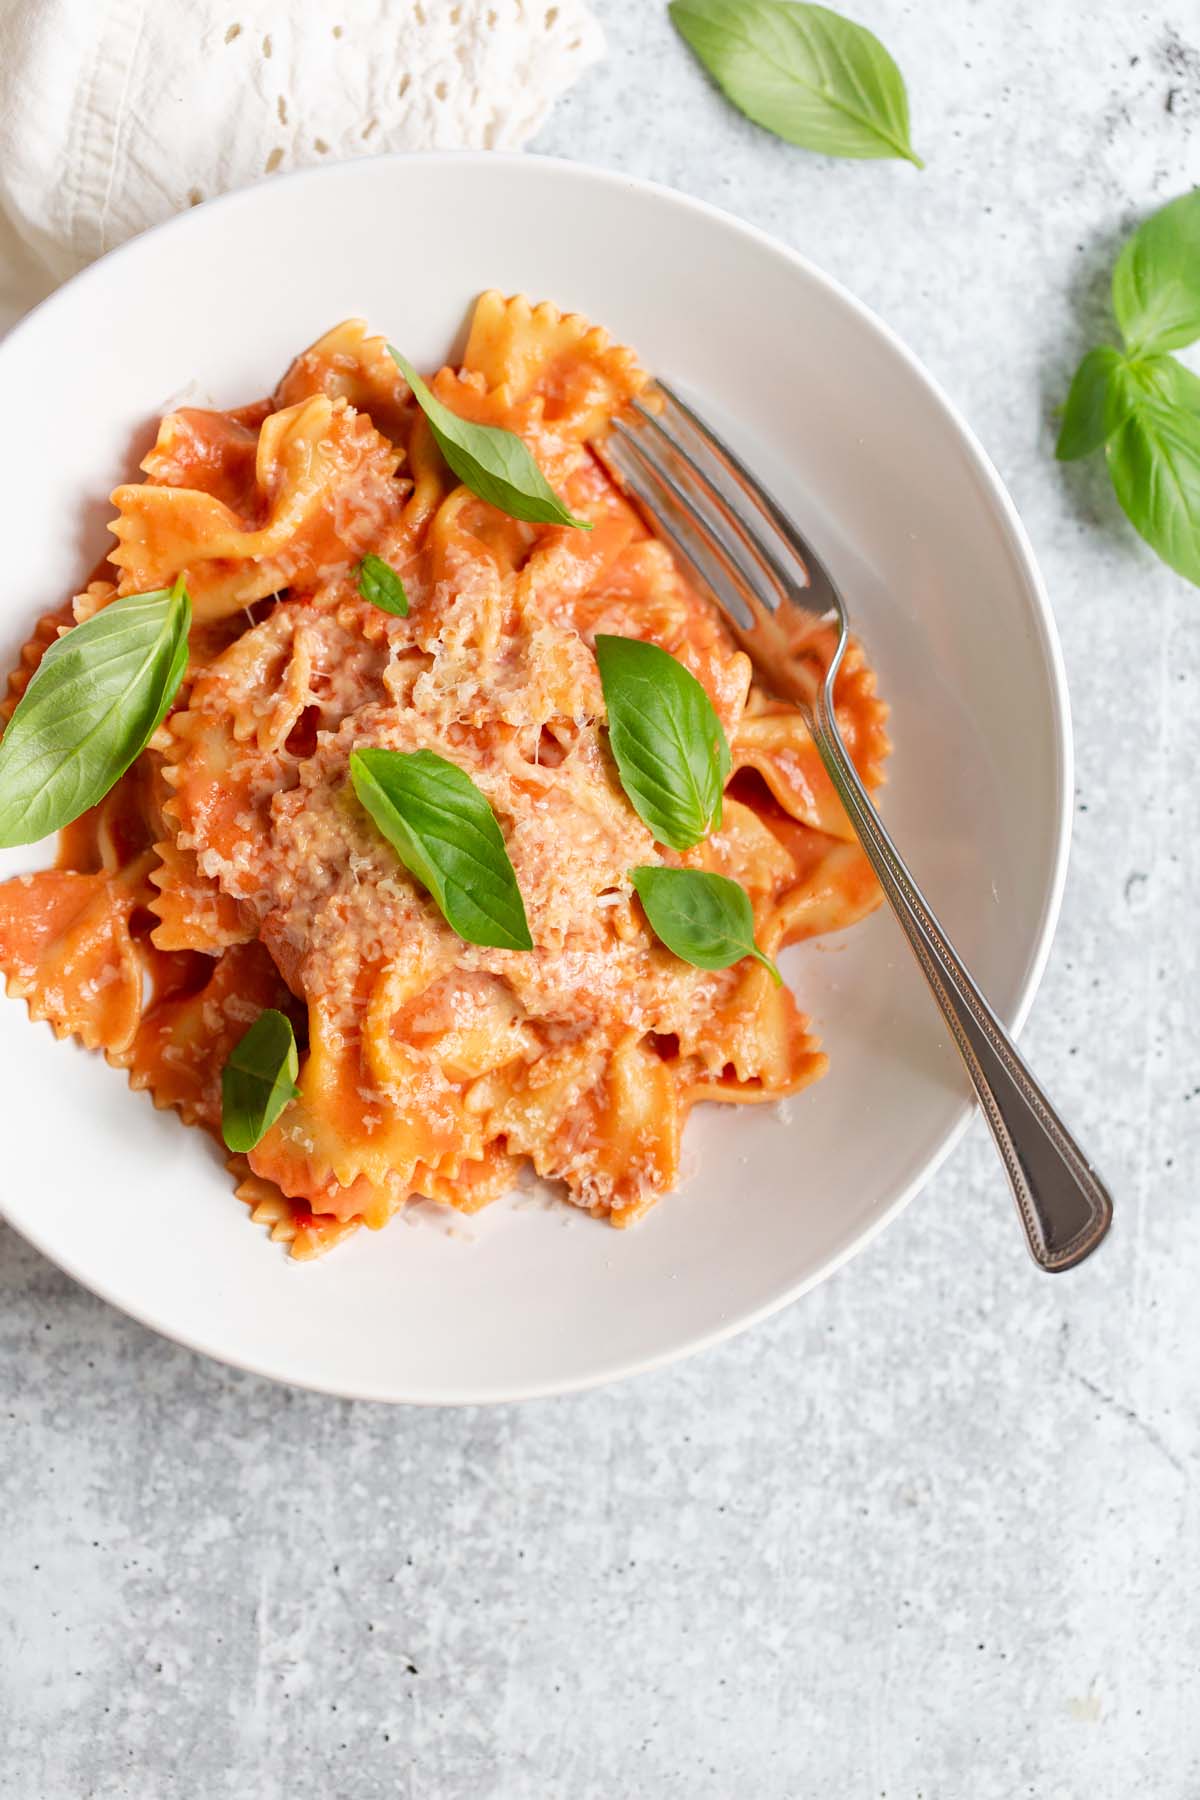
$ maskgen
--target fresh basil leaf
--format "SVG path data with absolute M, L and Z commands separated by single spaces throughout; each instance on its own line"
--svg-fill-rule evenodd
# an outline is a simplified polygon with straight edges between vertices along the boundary
M 429 890 L 450 926 L 469 943 L 489 947 L 518 950 L 533 949 L 523 902 L 501 830 L 488 801 L 462 769 L 431 751 L 401 752 L 377 748 L 354 749 L 350 758 L 350 774 L 356 796 L 409 871 Z
M 1106 455 L 1110 476 L 1119 501 L 1132 524 L 1165 562 L 1193 583 L 1200 584 L 1200 413 L 1147 398 L 1137 406 L 1107 443 Z
M 1090 454 L 1104 443 L 1109 433 L 1110 386 L 1118 370 L 1124 366 L 1124 359 L 1117 350 L 1108 345 L 1089 352 L 1082 360 L 1073 379 L 1063 411 L 1061 426 L 1055 453 L 1059 460 L 1073 460 Z
M 430 426 L 441 453 L 452 471 L 472 492 L 510 516 L 525 521 L 591 529 L 591 522 L 574 516 L 556 496 L 521 437 L 505 429 L 473 423 L 460 417 L 438 400 L 411 365 L 392 345 L 388 351 L 401 371 Z
M 360 595 L 371 604 L 389 614 L 406 617 L 409 611 L 408 599 L 400 577 L 386 561 L 373 553 L 362 557 L 357 574 L 357 584 Z
M 755 944 L 753 911 L 746 891 L 738 882 L 710 871 L 641 865 L 628 871 L 653 932 L 674 955 L 694 966 L 710 970 L 726 968 L 750 955 L 768 969 L 777 986 L 782 982 L 778 968 Z
M 70 823 L 103 797 L 146 746 L 176 694 L 187 665 L 191 605 L 181 576 L 172 588 L 117 599 L 69 631 L 48 648 L 0 740 L 0 848 L 31 843 Z
M 924 167 L 911 147 L 906 86 L 894 60 L 873 33 L 825 7 L 791 0 L 673 0 L 668 10 L 675 26 L 731 102 L 751 120 L 789 142 L 828 155 L 852 158 L 900 157 Z
M 724 730 L 701 683 L 668 652 L 639 639 L 597 634 L 595 648 L 607 712 L 610 741 L 624 791 L 640 817 L 658 841 L 680 851 L 692 846 L 721 824 L 723 791 L 732 762 Z
M 1131 386 L 1154 399 L 1189 410 L 1200 412 L 1200 378 L 1172 355 L 1154 355 L 1127 364 Z M 1133 403 L 1136 404 L 1136 390 Z
M 297 1094 L 298 1056 L 291 1021 L 277 1009 L 265 1009 L 232 1050 L 222 1073 L 222 1135 L 229 1150 L 244 1153 L 254 1148 Z
M 1124 246 L 1114 268 L 1112 283 L 1113 308 L 1132 356 L 1166 351 L 1187 345 L 1200 337 L 1200 190 L 1195 190 L 1174 200 L 1146 219 Z

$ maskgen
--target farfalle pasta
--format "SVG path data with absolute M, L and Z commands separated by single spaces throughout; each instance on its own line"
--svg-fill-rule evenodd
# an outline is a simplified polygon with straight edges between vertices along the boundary
M 565 506 L 592 529 L 522 522 L 455 478 L 385 343 L 357 320 L 340 325 L 296 359 L 270 401 L 226 413 L 185 409 L 165 417 L 139 482 L 117 488 L 112 569 L 33 631 L 0 710 L 9 717 L 49 645 L 116 599 L 185 580 L 193 608 L 188 665 L 172 707 L 148 746 L 102 802 L 63 831 L 57 867 L 0 886 L 0 970 L 34 1017 L 102 1052 L 157 1104 L 220 1136 L 222 1071 L 238 1039 L 269 1008 L 290 1019 L 300 1052 L 296 1093 L 251 1150 L 228 1161 L 237 1194 L 294 1256 L 313 1257 L 361 1225 L 378 1229 L 415 1196 L 470 1213 L 505 1193 L 525 1161 L 575 1204 L 624 1226 L 678 1182 L 683 1125 L 693 1103 L 774 1100 L 822 1076 L 826 1061 L 792 995 L 756 960 L 708 970 L 674 957 L 649 929 L 629 871 L 655 863 L 727 876 L 746 889 L 762 951 L 855 923 L 881 896 L 798 712 L 761 691 L 710 602 L 692 589 L 589 445 L 648 384 L 633 355 L 580 318 L 489 292 L 478 301 L 461 366 L 436 375 L 432 392 L 459 417 L 517 433 Z M 531 951 L 467 943 L 394 854 L 354 796 L 349 759 L 363 750 L 432 753 L 465 771 L 498 820 L 528 920 Z M 615 773 L 594 646 L 600 633 L 642 639 L 668 652 L 701 683 L 728 741 L 731 766 L 720 825 L 691 850 L 665 850 L 631 806 Z M 868 787 L 879 785 L 889 747 L 872 671 L 854 644 L 837 679 L 842 734 Z M 366 555 L 382 558 L 404 583 L 406 616 L 369 605 L 357 576 Z

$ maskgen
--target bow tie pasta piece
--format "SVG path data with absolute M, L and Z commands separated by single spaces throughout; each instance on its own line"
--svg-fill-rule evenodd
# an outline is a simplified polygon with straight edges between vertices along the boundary
M 461 1213 L 472 1214 L 490 1205 L 512 1187 L 521 1166 L 521 1157 L 510 1152 L 497 1140 L 487 1144 L 480 1158 L 463 1161 L 451 1172 L 418 1169 L 414 1176 L 413 1187 L 414 1194 Z
M 168 584 L 186 570 L 195 616 L 200 621 L 223 617 L 288 587 L 310 588 L 352 567 L 398 519 L 406 490 L 394 479 L 401 455 L 364 414 L 320 394 L 269 416 L 258 433 L 249 513 L 237 512 L 210 488 L 182 488 L 151 482 L 121 486 L 112 494 L 119 516 L 110 528 L 119 541 L 109 559 L 120 569 L 122 593 L 140 592 Z M 147 460 L 153 467 L 158 459 L 157 445 Z M 160 466 L 166 467 L 169 443 Z
M 185 407 L 163 417 L 156 442 L 140 466 L 152 485 L 203 491 L 240 516 L 253 516 L 258 506 L 258 450 L 262 420 L 252 424 L 220 412 Z
M 878 882 L 861 846 L 807 832 L 803 849 L 798 848 L 795 858 L 796 879 L 781 892 L 775 908 L 779 943 L 788 944 L 849 927 L 877 909 L 881 899 Z M 793 843 L 802 828 L 797 827 L 791 837 Z
M 275 1182 L 285 1194 L 308 1196 L 332 1183 L 345 1190 L 362 1178 L 374 1188 L 386 1188 L 390 1179 L 408 1193 L 418 1164 L 438 1169 L 455 1160 L 477 1158 L 484 1148 L 477 1121 L 464 1110 L 460 1092 L 429 1055 L 395 1042 L 380 1056 L 381 1028 L 371 1009 L 382 992 L 388 1005 L 397 995 L 398 974 L 360 968 L 356 995 L 334 994 L 312 1000 L 309 1007 L 309 1050 L 300 1070 L 299 1096 L 248 1155 L 253 1171 Z
M 147 879 L 154 853 L 145 853 L 121 872 L 84 873 L 54 868 L 0 885 L 0 971 L 7 979 L 9 995 L 26 1000 L 31 1019 L 48 1021 L 59 1038 L 72 1034 L 87 1047 L 118 1055 L 130 1047 L 140 1022 L 146 964 L 130 928 L 136 911 L 145 909 L 150 894 Z
M 160 863 L 148 876 L 156 891 L 148 904 L 159 921 L 152 934 L 155 945 L 163 951 L 193 951 L 214 954 L 230 946 L 250 942 L 257 934 L 251 909 L 223 890 L 217 880 L 202 873 L 195 852 L 168 837 L 155 844 Z
M 268 619 L 247 631 L 198 677 L 185 708 L 171 717 L 164 735 L 164 780 L 171 794 L 162 809 L 167 832 L 185 854 L 194 856 L 202 873 L 234 901 L 254 901 L 262 888 L 270 861 L 275 797 L 293 787 L 320 730 L 334 731 L 365 696 L 379 693 L 388 658 L 387 645 L 362 629 L 365 603 L 304 604 L 295 602 L 277 607 Z M 160 879 L 164 900 L 154 906 L 165 926 L 176 867 L 170 860 Z
M 504 1140 L 509 1150 L 528 1156 L 541 1177 L 566 1182 L 578 1203 L 618 1224 L 631 1222 L 677 1181 L 683 1109 L 673 1068 L 643 1043 L 641 1032 L 622 1033 L 614 1044 L 610 1033 L 599 1032 L 547 1055 L 528 1067 L 515 1065 L 479 1082 L 468 1102 L 483 1114 L 487 1136 Z
M 315 395 L 323 395 L 335 402 L 340 400 L 370 417 L 374 427 L 399 445 L 406 443 L 412 430 L 417 410 L 383 336 L 370 336 L 364 319 L 351 318 L 336 326 L 294 359 L 275 392 L 275 405 L 283 410 Z
M 535 402 L 541 417 L 563 435 L 582 443 L 602 430 L 611 416 L 647 389 L 649 378 L 630 349 L 613 345 L 608 333 L 578 314 L 563 313 L 549 303 L 533 305 L 521 295 L 508 298 L 495 289 L 482 294 L 476 304 L 463 361 L 464 384 L 477 377 L 499 407 L 520 411 Z M 454 378 L 446 377 L 438 395 L 456 410 Z
M 244 1156 L 238 1154 L 227 1157 L 226 1166 L 235 1183 L 234 1194 L 249 1208 L 251 1221 L 266 1228 L 272 1242 L 288 1246 L 292 1257 L 298 1260 L 312 1260 L 357 1231 L 364 1222 L 361 1215 L 340 1219 L 331 1214 L 314 1212 L 308 1201 L 286 1197 L 273 1182 L 254 1174 Z
M 829 1065 L 788 987 L 775 985 L 768 970 L 754 963 L 737 965 L 725 996 L 681 1043 L 695 1060 L 686 1085 L 688 1100 L 767 1101 L 794 1093 L 823 1076 Z M 776 948 L 767 932 L 761 937 L 768 955 Z
M 198 958 L 207 978 L 179 994 L 169 994 L 149 1007 L 125 1058 L 131 1087 L 148 1090 L 158 1108 L 173 1107 L 188 1124 L 201 1124 L 218 1134 L 221 1120 L 221 1073 L 230 1053 L 261 1012 L 269 1008 L 294 1009 L 294 1002 L 270 957 L 256 941 L 232 947 L 215 958 Z
M 782 810 L 812 829 L 851 844 L 858 841 L 801 716 L 795 708 L 756 691 L 731 741 L 734 770 L 756 770 Z M 851 639 L 834 683 L 835 710 L 844 745 L 869 791 L 883 783 L 885 762 L 891 748 L 886 728 L 889 707 L 877 697 L 874 672 L 867 666 L 860 644 Z

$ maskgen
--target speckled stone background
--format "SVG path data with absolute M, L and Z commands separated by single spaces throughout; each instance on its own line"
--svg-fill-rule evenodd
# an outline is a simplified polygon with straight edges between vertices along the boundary
M 1025 1042 L 1118 1195 L 1120 1226 L 1101 1257 L 1052 1282 L 1027 1264 L 991 1150 L 978 1126 L 906 1217 L 833 1280 L 768 1326 L 674 1370 L 580 1398 L 484 1412 L 406 1412 L 294 1394 L 197 1359 L 108 1310 L 1 1228 L 0 1794 L 4 1800 L 292 1798 L 711 1800 L 1194 1800 L 1200 1793 L 1200 1248 L 1197 933 L 1200 595 L 1160 567 L 1122 521 L 1100 466 L 1056 467 L 1051 416 L 1079 352 L 1107 329 L 1106 276 L 1119 240 L 1142 213 L 1200 180 L 1200 15 L 1186 0 L 853 0 L 907 72 L 924 175 L 900 164 L 832 164 L 778 144 L 727 110 L 672 35 L 660 0 L 598 0 L 610 55 L 560 107 L 536 148 L 659 178 L 756 221 L 837 274 L 899 331 L 965 409 L 1010 486 L 1041 557 L 1063 636 L 1074 701 L 1079 783 L 1073 865 L 1057 947 Z

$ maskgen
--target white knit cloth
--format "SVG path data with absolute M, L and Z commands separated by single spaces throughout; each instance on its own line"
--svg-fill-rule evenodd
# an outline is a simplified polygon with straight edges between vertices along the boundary
M 58 282 L 116 244 L 192 204 L 282 170 L 391 149 L 519 147 L 538 129 L 553 102 L 604 49 L 601 31 L 585 0 L 69 0 L 0 0 L 0 330 Z

